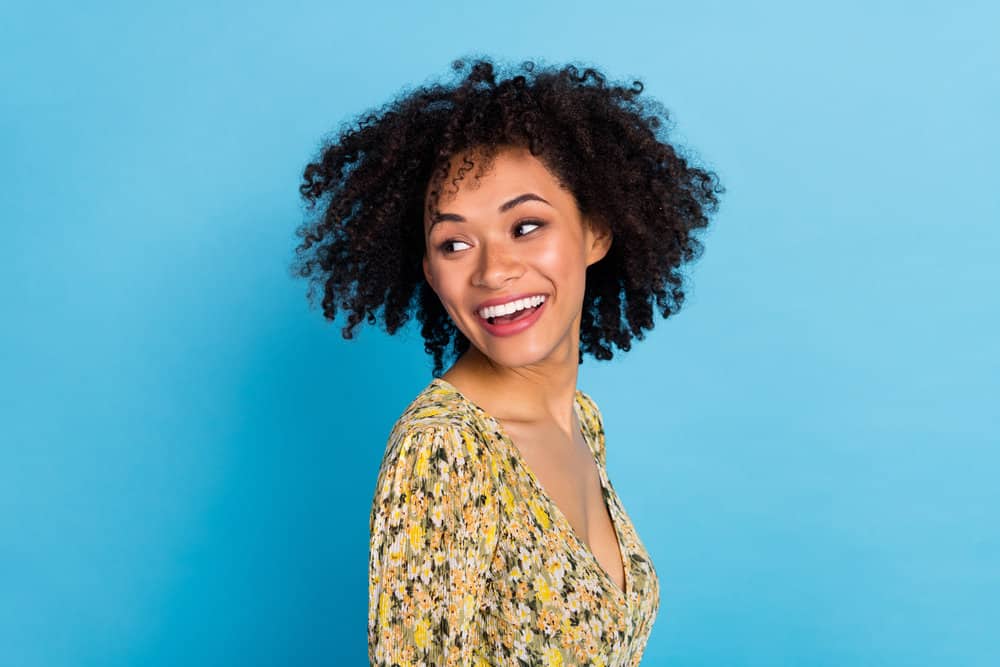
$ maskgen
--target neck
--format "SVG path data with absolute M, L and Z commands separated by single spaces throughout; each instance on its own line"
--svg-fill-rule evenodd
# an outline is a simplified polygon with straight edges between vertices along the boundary
M 520 424 L 555 423 L 569 435 L 575 431 L 573 408 L 575 399 L 579 362 L 576 347 L 563 353 L 560 358 L 546 360 L 544 364 L 510 368 L 498 365 L 484 355 L 475 346 L 471 346 L 442 377 L 492 416 L 503 422 Z

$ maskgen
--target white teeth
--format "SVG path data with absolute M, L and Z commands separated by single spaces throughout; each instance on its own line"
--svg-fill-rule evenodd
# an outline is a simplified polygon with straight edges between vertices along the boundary
M 482 318 L 487 319 L 504 315 L 509 315 L 523 309 L 540 305 L 545 300 L 545 296 L 539 295 L 538 296 L 530 297 L 513 301 L 495 306 L 491 306 L 481 309 L 478 313 Z

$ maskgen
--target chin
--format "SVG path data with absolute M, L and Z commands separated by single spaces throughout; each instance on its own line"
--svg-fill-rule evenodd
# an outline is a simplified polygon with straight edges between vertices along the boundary
M 526 346 L 512 339 L 486 348 L 477 345 L 478 351 L 496 365 L 508 368 L 515 368 L 539 364 L 545 361 L 551 354 L 551 349 L 538 346 Z

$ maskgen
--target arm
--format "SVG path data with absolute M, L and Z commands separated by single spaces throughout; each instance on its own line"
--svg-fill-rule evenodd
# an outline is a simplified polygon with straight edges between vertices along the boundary
M 381 666 L 423 662 L 427 665 L 470 665 L 479 641 L 478 612 L 497 537 L 499 514 L 487 464 L 473 438 L 458 426 L 444 423 L 415 427 L 392 435 L 402 439 L 397 460 L 384 466 L 378 481 L 372 512 L 369 575 L 368 643 L 370 664 Z

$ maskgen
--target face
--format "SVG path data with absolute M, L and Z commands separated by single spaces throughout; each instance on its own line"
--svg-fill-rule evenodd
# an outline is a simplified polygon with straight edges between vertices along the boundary
M 435 221 L 425 209 L 424 220 L 426 251 L 423 261 L 423 273 L 456 326 L 492 364 L 511 368 L 578 363 L 579 332 L 587 267 L 605 256 L 611 244 L 610 235 L 588 224 L 580 215 L 574 196 L 560 186 L 551 172 L 526 149 L 510 147 L 498 153 L 490 169 L 473 184 L 481 159 L 472 154 L 477 167 L 464 175 L 455 194 L 451 183 L 462 163 L 461 155 L 452 158 L 452 172 L 442 188 Z M 511 301 L 530 307 L 507 315 Z M 483 312 L 484 306 L 500 307 Z

